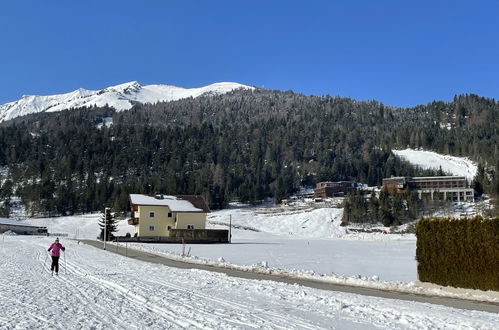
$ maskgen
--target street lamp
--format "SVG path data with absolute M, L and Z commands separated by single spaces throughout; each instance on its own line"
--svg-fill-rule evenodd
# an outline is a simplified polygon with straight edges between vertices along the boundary
M 108 210 L 110 210 L 110 208 L 106 207 L 105 210 L 105 215 L 104 213 L 105 219 L 104 236 L 104 250 L 106 250 L 107 231 L 107 218 Z

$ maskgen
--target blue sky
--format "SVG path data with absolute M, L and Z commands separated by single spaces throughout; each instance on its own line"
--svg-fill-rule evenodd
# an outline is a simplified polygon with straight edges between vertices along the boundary
M 25 94 L 45 95 L 68 92 L 78 88 L 99 89 L 115 84 L 136 80 L 144 84 L 161 83 L 187 87 L 197 87 L 220 81 L 234 81 L 255 86 L 318 95 L 328 94 L 351 97 L 360 100 L 374 99 L 390 105 L 409 106 L 437 100 L 450 101 L 455 94 L 472 93 L 499 99 L 499 1 L 362 1 L 358 0 L 344 1 L 187 1 L 69 0 L 25 1 L 3 1 L 0 8 L 0 103 L 13 101 Z

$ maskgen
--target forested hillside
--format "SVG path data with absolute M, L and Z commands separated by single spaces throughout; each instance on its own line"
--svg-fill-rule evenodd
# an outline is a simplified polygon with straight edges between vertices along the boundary
M 151 105 L 137 104 L 130 111 L 116 112 L 109 107 L 72 109 L 60 112 L 35 114 L 2 123 L 0 127 L 0 166 L 4 169 L 0 197 L 3 202 L 2 214 L 8 214 L 9 196 L 18 195 L 30 213 L 60 214 L 95 211 L 107 206 L 123 211 L 126 207 L 128 193 L 203 194 L 212 208 L 222 208 L 232 199 L 254 203 L 266 197 L 273 197 L 278 201 L 294 192 L 301 186 L 312 186 L 323 180 L 355 180 L 371 185 L 380 185 L 382 178 L 394 175 L 417 175 L 422 173 L 394 157 L 390 150 L 397 148 L 419 147 L 443 153 L 469 157 L 482 164 L 476 183 L 482 189 L 494 196 L 499 195 L 499 176 L 495 173 L 499 166 L 499 104 L 493 100 L 471 95 L 456 96 L 452 103 L 436 102 L 411 108 L 392 108 L 376 102 L 359 102 L 348 98 L 307 96 L 290 92 L 263 90 L 238 90 L 222 96 L 207 96 Z M 101 125 L 110 116 L 114 124 Z

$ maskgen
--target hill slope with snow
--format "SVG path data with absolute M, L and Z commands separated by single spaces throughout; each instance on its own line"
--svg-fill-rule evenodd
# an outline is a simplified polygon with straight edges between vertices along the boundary
M 457 176 L 465 176 L 470 183 L 476 174 L 477 170 L 477 165 L 472 161 L 467 158 L 439 154 L 435 152 L 409 149 L 403 150 L 392 150 L 395 155 L 406 160 L 414 166 L 423 169 L 433 169 L 437 170 L 440 168 L 445 172 L 447 172 Z
M 232 82 L 221 82 L 198 88 L 185 88 L 169 85 L 156 84 L 152 85 L 142 85 L 136 81 L 131 82 L 105 88 L 101 90 L 89 90 L 81 88 L 70 93 L 44 96 L 32 95 L 26 95 L 16 101 L 0 105 L 0 122 L 12 119 L 17 117 L 34 113 L 60 111 L 72 108 L 90 106 L 103 106 L 108 105 L 119 111 L 127 110 L 137 103 L 147 103 L 168 102 L 190 97 L 196 97 L 208 94 L 222 94 L 227 93 L 236 89 L 254 89 L 253 87 Z

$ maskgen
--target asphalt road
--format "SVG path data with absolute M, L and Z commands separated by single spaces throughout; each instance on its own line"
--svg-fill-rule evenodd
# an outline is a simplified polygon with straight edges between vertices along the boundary
M 170 259 L 155 254 L 128 248 L 127 251 L 121 243 L 118 249 L 115 245 L 108 244 L 106 251 L 118 254 L 139 260 L 165 265 L 171 267 L 189 269 L 199 269 L 214 272 L 223 273 L 233 277 L 258 280 L 267 280 L 295 284 L 318 289 L 343 292 L 378 297 L 435 304 L 462 309 L 499 313 L 499 303 L 481 302 L 463 299 L 424 295 L 409 293 L 404 293 L 379 289 L 335 284 L 305 279 L 294 278 L 280 275 L 264 274 L 256 273 L 248 271 L 229 269 L 213 266 L 203 265 L 188 263 Z M 81 240 L 79 241 L 97 248 L 103 249 L 103 242 L 92 240 Z

